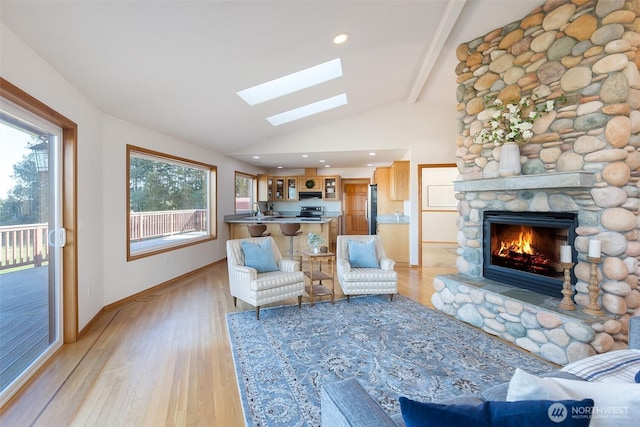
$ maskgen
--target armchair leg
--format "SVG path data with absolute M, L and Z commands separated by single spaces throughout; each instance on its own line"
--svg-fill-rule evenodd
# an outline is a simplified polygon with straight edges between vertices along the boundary
M 237 307 L 237 296 L 236 298 L 234 295 L 233 300 L 234 307 Z
M 350 296 L 348 295 L 346 295 L 347 302 L 350 302 Z
M 394 301 L 393 300 L 394 295 L 392 294 L 388 295 L 390 296 L 390 302 Z
M 260 308 L 260 306 L 256 306 L 256 320 L 259 320 Z
M 301 307 L 302 301 L 302 297 L 300 294 L 298 297 L 298 305 L 300 309 Z

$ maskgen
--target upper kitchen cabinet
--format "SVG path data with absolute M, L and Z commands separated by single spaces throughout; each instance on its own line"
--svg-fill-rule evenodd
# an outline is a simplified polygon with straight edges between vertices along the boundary
M 323 200 L 340 200 L 339 185 L 339 176 L 332 176 L 330 177 L 323 177 Z
M 390 197 L 391 200 L 409 200 L 410 198 L 409 186 L 410 176 L 410 161 L 394 161 L 390 168 L 390 179 L 389 183 Z
M 285 200 L 287 195 L 285 191 L 285 178 L 283 177 L 275 177 L 273 178 L 274 186 L 274 199 L 272 200 L 279 201 L 283 201 Z
M 274 200 L 273 195 L 274 181 L 273 176 L 265 174 L 258 174 L 258 201 L 270 201 Z
M 318 192 L 322 191 L 322 177 L 310 176 L 304 176 L 298 178 L 298 187 L 299 191 L 318 191 Z
M 296 177 L 288 177 L 285 179 L 286 187 L 286 200 L 291 201 L 297 201 L 298 199 L 298 188 L 297 184 L 298 182 L 298 178 Z
M 391 167 L 380 167 L 375 169 L 373 176 L 373 183 L 377 185 L 377 215 L 392 215 L 398 212 L 403 212 L 403 201 L 392 200 L 390 196 L 390 188 L 391 178 L 390 180 L 391 171 Z

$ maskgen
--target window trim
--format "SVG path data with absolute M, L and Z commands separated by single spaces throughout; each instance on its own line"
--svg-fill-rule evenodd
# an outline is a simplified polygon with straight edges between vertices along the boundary
M 247 212 L 238 212 L 236 206 L 236 191 L 235 184 L 238 177 L 239 176 L 252 180 L 252 187 L 250 199 L 250 205 L 248 211 L 251 212 L 251 207 L 252 203 L 257 202 L 257 189 L 258 183 L 257 176 L 255 175 L 235 170 L 234 173 L 234 177 L 233 184 L 234 182 L 233 195 L 233 200 L 234 214 L 242 214 Z
M 128 144 L 126 146 L 126 203 L 125 210 L 126 246 L 127 262 L 176 250 L 211 241 L 217 239 L 217 196 L 218 192 L 217 185 L 217 166 L 194 160 Z M 134 153 L 168 160 L 166 162 L 179 163 L 196 166 L 207 170 L 209 175 L 208 202 L 208 210 L 207 219 L 209 226 L 209 231 L 208 235 L 199 237 L 194 237 L 183 243 L 177 243 L 163 246 L 143 252 L 132 253 L 130 240 L 131 236 L 130 223 L 130 203 L 131 199 L 130 186 L 131 156 Z

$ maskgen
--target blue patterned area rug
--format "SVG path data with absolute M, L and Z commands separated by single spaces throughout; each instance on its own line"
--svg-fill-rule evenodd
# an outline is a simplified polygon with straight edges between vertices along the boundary
M 552 371 L 555 367 L 469 326 L 399 295 L 390 303 L 388 296 L 353 297 L 349 303 L 344 300 L 316 303 L 314 307 L 283 306 L 261 310 L 259 322 L 255 318 L 255 310 L 227 314 L 227 321 L 246 424 L 250 427 L 277 426 L 320 426 L 320 386 L 354 376 L 388 414 L 399 412 L 398 396 L 403 395 L 423 402 L 472 393 L 510 379 L 516 366 L 535 374 Z

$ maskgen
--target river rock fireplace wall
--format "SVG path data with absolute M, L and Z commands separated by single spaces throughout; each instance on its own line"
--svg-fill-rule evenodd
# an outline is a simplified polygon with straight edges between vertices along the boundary
M 457 274 L 435 277 L 433 303 L 436 308 L 509 341 L 558 364 L 563 364 L 595 354 L 627 347 L 629 317 L 640 315 L 640 294 L 638 283 L 640 249 L 638 219 L 640 212 L 640 71 L 640 34 L 636 28 L 640 11 L 640 2 L 627 0 L 549 0 L 524 18 L 458 47 L 457 89 L 459 135 L 457 139 L 456 155 L 460 178 L 453 184 L 459 201 Z M 546 297 L 513 286 L 513 279 L 492 280 L 485 278 L 484 215 L 488 212 L 528 212 L 572 214 L 576 217 L 575 237 L 567 243 L 573 247 L 576 312 L 559 309 L 560 298 Z M 486 96 L 495 96 L 507 102 L 526 96 L 539 101 L 560 100 L 553 111 L 534 122 L 534 137 L 521 147 L 522 176 L 500 177 L 498 165 L 502 147 L 476 141 L 474 137 L 487 124 L 484 115 Z M 602 257 L 597 267 L 598 303 L 604 310 L 605 317 L 589 316 L 582 311 L 589 303 L 590 264 L 587 259 L 589 242 L 592 238 L 601 241 Z

